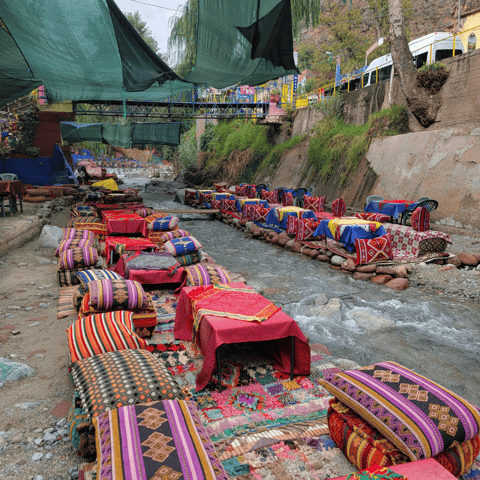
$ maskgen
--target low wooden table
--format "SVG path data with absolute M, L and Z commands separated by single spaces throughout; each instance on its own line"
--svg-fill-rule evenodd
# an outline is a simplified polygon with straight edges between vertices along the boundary
M 0 182 L 0 200 L 2 203 L 2 208 L 3 216 L 5 216 L 5 212 L 3 206 L 3 197 L 7 196 L 9 200 L 10 213 L 12 215 L 17 212 L 16 198 L 18 195 L 20 205 L 21 213 L 23 213 L 22 194 L 23 196 L 26 192 L 25 188 L 23 184 L 20 180 L 5 180 Z
M 290 373 L 292 380 L 294 375 L 310 375 L 310 348 L 304 335 L 294 320 L 286 314 L 280 310 L 266 320 L 260 323 L 243 321 L 229 318 L 210 315 L 205 315 L 201 321 L 198 336 L 198 343 L 204 358 L 202 369 L 196 378 L 196 391 L 202 390 L 207 384 L 217 366 L 219 388 L 221 392 L 219 347 L 224 344 L 228 344 L 263 341 L 273 341 L 272 350 L 275 360 L 274 368 L 285 373 Z M 175 321 L 174 335 L 177 340 L 192 341 L 193 313 L 191 304 L 192 298 L 198 295 L 200 289 L 212 288 L 210 285 L 203 287 L 186 287 L 182 289 L 178 303 Z M 242 283 L 233 283 L 228 285 L 235 288 L 251 288 Z

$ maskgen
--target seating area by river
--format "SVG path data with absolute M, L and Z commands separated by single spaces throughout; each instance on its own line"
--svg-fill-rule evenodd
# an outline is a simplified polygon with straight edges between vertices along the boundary
M 216 263 L 173 213 L 155 211 L 144 204 L 134 189 L 113 192 L 98 188 L 72 207 L 70 221 L 57 248 L 60 293 L 58 317 L 72 320 L 67 333 L 70 353 L 69 371 L 76 391 L 68 421 L 72 443 L 83 459 L 80 474 L 85 479 L 237 478 L 241 480 L 276 478 L 345 478 L 354 471 L 369 469 L 361 475 L 383 474 L 385 478 L 452 478 L 480 474 L 475 459 L 480 451 L 480 414 L 472 404 L 450 391 L 399 364 L 387 361 L 361 367 L 353 362 L 339 363 L 323 344 L 311 344 L 294 319 L 248 284 L 242 276 Z M 233 193 L 221 185 L 218 192 L 187 192 L 186 200 L 209 209 L 226 222 L 265 233 L 265 237 L 300 245 L 300 253 L 315 252 L 333 260 L 335 255 L 351 261 L 356 270 L 374 265 L 379 278 L 382 265 L 401 261 L 399 249 L 392 246 L 396 230 L 388 227 L 413 228 L 381 222 L 381 214 L 363 214 L 345 218 L 346 206 L 342 198 L 332 202 L 332 212 L 325 212 L 325 197 L 303 196 L 303 207 L 293 205 L 294 192 L 262 191 L 259 198 L 252 198 L 253 186 L 238 186 Z M 416 259 L 429 239 L 442 237 L 419 237 Z M 444 249 L 423 254 L 444 258 Z M 373 241 L 378 247 L 371 255 Z

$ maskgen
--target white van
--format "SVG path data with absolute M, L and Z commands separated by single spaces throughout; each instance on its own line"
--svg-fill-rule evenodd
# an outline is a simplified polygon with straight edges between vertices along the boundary
M 409 43 L 415 65 L 419 68 L 426 63 L 431 63 L 445 59 L 453 56 L 453 35 L 449 33 L 444 32 L 442 33 L 432 33 L 414 40 Z M 363 82 L 363 86 L 365 87 L 390 78 L 391 74 L 391 69 L 393 64 L 391 54 L 388 54 L 373 60 L 364 73 Z M 464 48 L 459 36 L 455 35 L 455 54 L 456 56 L 464 53 Z

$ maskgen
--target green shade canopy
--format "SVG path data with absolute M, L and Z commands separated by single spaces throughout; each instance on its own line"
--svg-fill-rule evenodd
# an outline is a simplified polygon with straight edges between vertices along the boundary
M 192 82 L 203 83 L 219 88 L 225 88 L 234 84 L 257 85 L 262 84 L 269 80 L 285 75 L 298 74 L 293 57 L 293 38 L 290 0 L 238 0 L 234 2 L 222 0 L 198 0 L 198 30 L 196 48 L 196 62 L 193 70 L 186 78 Z
M 42 84 L 42 82 L 35 79 L 29 70 L 29 67 L 16 43 L 9 33 L 0 27 L 0 43 L 1 47 L 0 60 L 0 105 L 3 105 L 29 93 Z
M 130 147 L 136 144 L 180 145 L 180 127 L 181 123 L 131 123 L 123 125 L 110 123 L 108 124 L 83 124 L 79 123 L 61 122 L 61 131 L 63 140 L 73 143 L 88 141 L 100 142 L 106 144 L 122 147 Z
M 23 56 L 15 55 L 12 59 L 17 69 L 24 72 L 26 62 L 37 81 L 33 85 L 45 84 L 47 96 L 50 101 L 83 100 L 112 100 L 125 99 L 159 101 L 180 92 L 193 89 L 194 85 L 179 78 L 161 58 L 152 51 L 124 16 L 112 0 L 2 0 L 0 15 L 6 25 Z M 4 72 L 6 64 L 3 54 L 3 40 L 0 58 L 0 72 Z M 0 103 L 5 103 L 3 88 L 3 80 L 0 84 Z M 17 97 L 22 94 L 19 87 Z

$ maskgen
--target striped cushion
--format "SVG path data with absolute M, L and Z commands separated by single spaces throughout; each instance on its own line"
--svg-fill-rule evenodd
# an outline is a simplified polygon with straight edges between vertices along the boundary
M 164 249 L 173 255 L 173 256 L 184 255 L 195 252 L 203 246 L 192 236 L 187 236 L 181 238 L 169 240 L 164 245 Z
M 169 231 L 173 229 L 173 228 L 177 226 L 180 220 L 177 216 L 168 216 L 163 218 L 158 219 L 148 224 L 148 229 L 152 231 Z
M 72 363 L 84 359 L 107 352 L 132 349 L 147 349 L 147 342 L 139 337 L 134 332 L 134 327 L 132 319 L 132 313 L 124 311 L 117 311 L 103 314 L 99 314 L 88 316 L 77 321 L 67 329 L 68 340 L 70 353 L 70 359 Z
M 384 362 L 354 370 L 337 373 L 333 372 L 327 373 L 324 379 L 319 381 L 326 390 L 361 417 L 385 437 L 412 461 L 433 457 L 457 443 L 461 443 L 477 436 L 480 431 L 480 413 L 474 406 L 454 393 L 402 366 L 393 362 Z
M 184 268 L 187 273 L 187 286 L 198 286 L 231 283 L 231 279 L 227 272 L 224 268 L 218 266 L 205 264 L 206 265 L 191 265 Z
M 413 228 L 417 231 L 422 232 L 430 230 L 430 214 L 429 210 L 425 207 L 417 207 L 414 211 L 411 217 L 411 224 Z
M 180 238 L 192 235 L 188 231 L 182 230 L 174 230 L 167 232 L 154 232 L 148 231 L 147 233 L 149 240 L 159 245 L 163 245 L 166 242 L 175 238 Z
M 167 214 L 165 213 L 154 213 L 150 215 L 149 215 L 146 217 L 145 218 L 147 225 L 151 223 L 160 218 L 163 218 L 167 216 Z
M 106 279 L 117 280 L 115 279 L 122 280 L 123 278 L 121 275 L 115 272 L 107 270 L 101 269 L 94 269 L 92 270 L 87 270 L 79 272 L 76 274 L 80 282 L 83 287 L 88 289 L 88 283 L 92 281 L 97 281 Z
M 59 258 L 59 268 L 63 270 L 69 270 L 75 268 L 82 267 L 86 267 L 95 265 L 98 261 L 98 251 L 94 248 L 88 247 L 86 248 L 75 248 L 66 250 L 60 253 Z
M 140 208 L 136 210 L 135 211 L 138 215 L 144 218 L 155 213 L 153 209 L 152 208 L 144 207 L 145 208 Z
M 115 280 L 106 279 L 102 280 L 89 282 L 88 286 L 90 297 L 90 307 L 94 310 L 104 311 L 123 310 L 132 310 L 136 311 L 141 310 L 147 306 L 147 298 L 144 290 L 142 286 L 139 282 L 130 280 Z
M 95 238 L 93 234 L 89 231 L 85 230 L 78 230 L 74 228 L 64 228 L 63 231 L 63 236 L 61 241 L 63 241 L 76 238 L 87 239 L 91 238 L 92 240 Z
M 69 221 L 67 226 L 69 227 L 73 227 L 77 229 L 79 224 L 102 224 L 102 220 L 100 218 L 96 217 L 82 217 L 78 216 L 80 217 L 73 218 Z
M 55 256 L 59 256 L 61 252 L 74 248 L 83 248 L 94 247 L 95 240 L 92 234 L 90 237 L 85 239 L 83 238 L 77 238 L 61 241 L 55 252 Z

